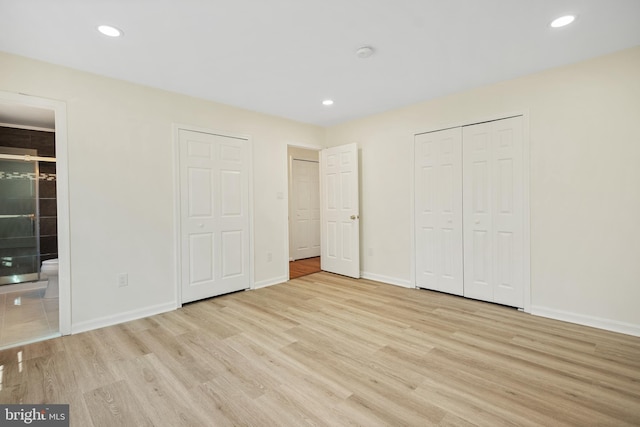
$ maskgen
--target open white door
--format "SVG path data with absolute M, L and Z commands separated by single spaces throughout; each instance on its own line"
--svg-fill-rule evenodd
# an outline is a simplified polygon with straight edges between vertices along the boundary
M 180 129 L 179 133 L 180 187 L 181 270 L 182 303 L 188 302 L 249 288 L 250 284 L 249 178 L 249 158 L 248 141 L 243 139 Z
M 322 150 L 320 163 L 321 171 L 320 177 L 321 195 L 321 270 L 356 278 L 360 278 L 359 223 L 359 183 L 357 145 L 355 143 Z

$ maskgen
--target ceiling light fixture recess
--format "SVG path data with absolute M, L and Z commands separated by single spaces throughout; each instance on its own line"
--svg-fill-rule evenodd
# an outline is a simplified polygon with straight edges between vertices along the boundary
M 118 37 L 122 36 L 123 32 L 119 29 L 115 27 L 107 25 L 101 25 L 97 27 L 98 31 L 104 35 L 111 37 Z
M 334 101 L 330 99 L 325 99 L 327 100 L 323 100 L 322 103 L 323 105 L 328 106 L 333 105 Z
M 573 15 L 567 15 L 560 17 L 552 21 L 550 25 L 553 28 L 558 28 L 563 27 L 572 23 L 577 18 Z
M 374 51 L 374 49 L 370 46 L 365 46 L 358 48 L 356 51 L 356 56 L 363 59 L 368 58 L 373 55 Z

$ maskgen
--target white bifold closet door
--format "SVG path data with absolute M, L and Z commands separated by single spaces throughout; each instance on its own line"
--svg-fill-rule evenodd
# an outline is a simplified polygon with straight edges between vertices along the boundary
M 525 264 L 524 235 L 524 205 L 523 123 L 522 116 L 422 134 L 415 136 L 415 205 L 416 285 L 419 287 L 522 308 L 524 307 Z
M 415 184 L 416 192 L 415 207 L 416 229 L 416 258 L 417 286 L 458 295 L 463 295 L 462 175 L 462 128 L 451 129 L 416 135 L 415 140 Z
M 523 155 L 522 116 L 463 127 L 463 183 L 464 275 L 464 296 L 516 307 L 524 307 L 524 295 L 523 260 L 524 254 Z

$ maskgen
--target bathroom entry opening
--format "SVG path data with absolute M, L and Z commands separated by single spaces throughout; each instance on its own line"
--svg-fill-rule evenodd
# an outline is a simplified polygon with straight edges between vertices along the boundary
M 57 258 L 56 214 L 55 187 L 56 174 L 55 169 L 56 161 L 55 157 L 39 156 L 37 149 L 0 146 L 0 286 L 41 280 L 41 263 L 48 259 Z

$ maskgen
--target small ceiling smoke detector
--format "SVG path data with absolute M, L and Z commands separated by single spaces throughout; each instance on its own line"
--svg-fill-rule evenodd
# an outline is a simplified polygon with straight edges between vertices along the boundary
M 558 28 L 563 27 L 570 24 L 574 21 L 576 17 L 573 15 L 566 15 L 561 17 L 560 17 L 552 21 L 550 25 L 553 28 Z
M 373 47 L 368 46 L 364 46 L 359 48 L 356 50 L 356 56 L 361 59 L 368 58 L 373 55 L 374 51 Z
M 325 99 L 327 100 L 323 100 L 322 103 L 323 105 L 328 106 L 333 105 L 334 101 L 330 99 Z
M 115 27 L 107 25 L 101 25 L 99 26 L 98 27 L 98 31 L 104 35 L 111 37 L 118 37 L 122 36 L 123 32 L 119 29 Z

